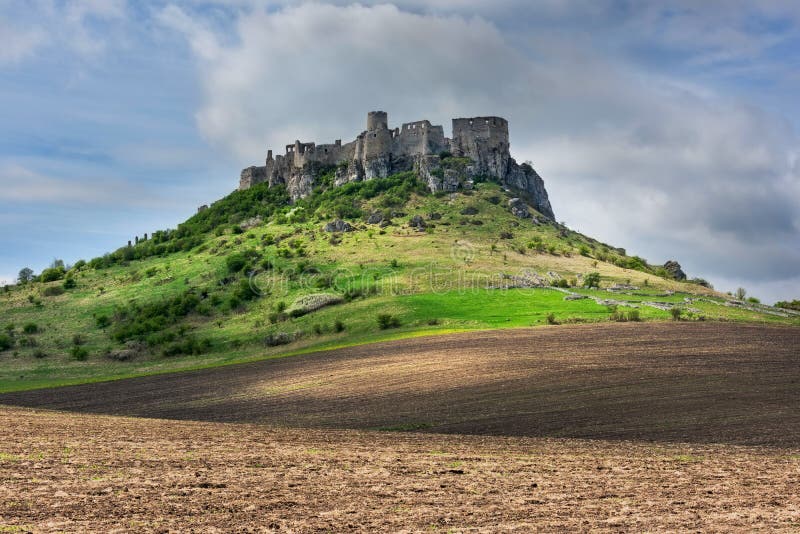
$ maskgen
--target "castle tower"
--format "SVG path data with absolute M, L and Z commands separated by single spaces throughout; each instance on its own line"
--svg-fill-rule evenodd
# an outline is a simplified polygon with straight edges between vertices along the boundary
M 388 114 L 383 111 L 372 111 L 368 112 L 367 119 L 367 131 L 371 131 L 388 129 Z
M 500 117 L 487 117 L 458 118 L 452 120 L 453 130 L 451 145 L 453 155 L 471 158 L 476 162 L 480 173 L 489 175 L 501 179 L 505 178 L 509 156 L 509 143 L 508 124 L 506 120 Z

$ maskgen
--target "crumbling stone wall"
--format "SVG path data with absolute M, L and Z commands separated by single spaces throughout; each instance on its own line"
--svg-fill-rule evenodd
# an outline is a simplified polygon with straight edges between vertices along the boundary
M 383 111 L 372 111 L 367 114 L 366 130 L 360 133 L 353 142 L 342 144 L 340 139 L 330 144 L 296 141 L 285 146 L 285 155 L 274 156 L 269 149 L 264 167 L 251 166 L 241 172 L 239 189 L 246 189 L 256 184 L 266 182 L 271 186 L 284 184 L 293 200 L 307 196 L 313 189 L 317 171 L 322 168 L 336 166 L 334 185 L 340 186 L 348 182 L 383 178 L 395 173 L 414 169 L 426 181 L 432 191 L 454 191 L 461 187 L 470 187 L 475 177 L 492 178 L 517 191 L 543 215 L 554 218 L 543 180 L 530 166 L 518 165 L 510 155 L 508 123 L 504 118 L 492 116 L 452 119 L 453 138 L 445 138 L 443 127 L 424 120 L 404 124 L 394 129 L 389 129 L 388 114 Z M 473 162 L 462 171 L 441 168 L 438 155 L 444 152 L 451 152 L 453 156 L 467 158 Z

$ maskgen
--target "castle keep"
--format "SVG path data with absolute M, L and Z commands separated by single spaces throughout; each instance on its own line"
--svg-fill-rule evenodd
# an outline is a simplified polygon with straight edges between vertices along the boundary
M 554 218 L 542 179 L 529 165 L 518 165 L 510 155 L 509 147 L 508 122 L 500 117 L 478 117 L 452 119 L 452 138 L 446 138 L 442 125 L 432 125 L 428 120 L 406 123 L 393 129 L 389 128 L 388 115 L 383 111 L 372 111 L 367 114 L 366 129 L 352 141 L 344 144 L 339 139 L 331 144 L 304 143 L 298 140 L 286 146 L 284 154 L 273 156 L 273 150 L 268 150 L 265 165 L 248 167 L 241 172 L 239 189 L 244 190 L 256 184 L 266 182 L 271 186 L 284 184 L 293 200 L 304 197 L 311 193 L 316 177 L 334 165 L 336 169 L 334 185 L 339 186 L 348 182 L 384 178 L 394 173 L 413 170 L 427 183 L 432 192 L 456 190 L 461 187 L 471 187 L 474 178 L 480 177 L 493 179 L 524 196 L 537 211 L 550 218 Z M 448 154 L 468 160 L 469 164 L 461 167 L 450 165 L 440 156 Z

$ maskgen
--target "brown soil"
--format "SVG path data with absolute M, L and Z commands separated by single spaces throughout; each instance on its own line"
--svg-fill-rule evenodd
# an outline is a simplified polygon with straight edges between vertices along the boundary
M 720 445 L 648 444 L 620 441 L 496 437 L 330 430 L 277 429 L 255 425 L 210 423 L 70 414 L 0 406 L 0 532 L 264 532 L 367 532 L 630 531 L 796 531 L 800 526 L 800 450 Z
M 569 326 L 484 332 L 404 340 L 208 370 L 48 390 L 0 395 L 0 404 L 118 415 L 206 421 L 262 423 L 272 426 L 312 428 L 409 429 L 461 434 L 649 440 L 800 447 L 800 329 L 719 323 L 652 323 Z

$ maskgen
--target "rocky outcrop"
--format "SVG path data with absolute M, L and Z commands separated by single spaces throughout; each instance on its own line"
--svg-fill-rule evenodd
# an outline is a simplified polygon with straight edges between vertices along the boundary
M 527 205 L 519 198 L 513 198 L 509 200 L 509 208 L 512 214 L 519 218 L 530 218 L 531 216 L 530 212 Z
M 375 211 L 370 214 L 367 219 L 367 223 L 370 224 L 380 224 L 384 219 L 383 214 L 379 211 Z
M 682 269 L 680 265 L 677 261 L 673 260 L 669 260 L 664 264 L 664 268 L 670 276 L 672 278 L 676 280 L 681 281 L 686 280 L 687 276 Z
M 505 175 L 504 184 L 517 193 L 526 200 L 540 213 L 551 220 L 555 220 L 555 218 L 543 180 L 533 168 L 529 164 L 525 163 L 519 165 L 511 157 L 509 161 L 508 171 Z
M 323 230 L 326 232 L 351 232 L 355 229 L 348 223 L 340 219 L 336 219 L 328 223 L 324 226 Z
M 343 145 L 340 139 L 331 144 L 319 144 L 296 141 L 286 146 L 286 154 L 274 156 L 270 149 L 264 166 L 251 166 L 241 171 L 239 189 L 243 190 L 265 181 L 269 186 L 284 185 L 292 201 L 308 196 L 313 191 L 316 179 L 335 168 L 333 185 L 338 187 L 354 181 L 381 179 L 400 172 L 415 171 L 432 193 L 452 192 L 462 189 L 471 189 L 476 182 L 486 180 L 494 181 L 509 189 L 545 217 L 556 220 L 543 181 L 529 163 L 518 164 L 510 155 L 507 121 L 500 117 L 489 116 L 452 119 L 453 139 L 445 137 L 443 128 L 426 120 L 409 123 L 393 129 L 388 128 L 388 115 L 381 111 L 372 111 L 367 115 L 367 128 L 352 141 Z
M 409 222 L 409 226 L 416 229 L 421 231 L 426 229 L 427 225 L 423 219 L 420 215 L 414 215 Z

